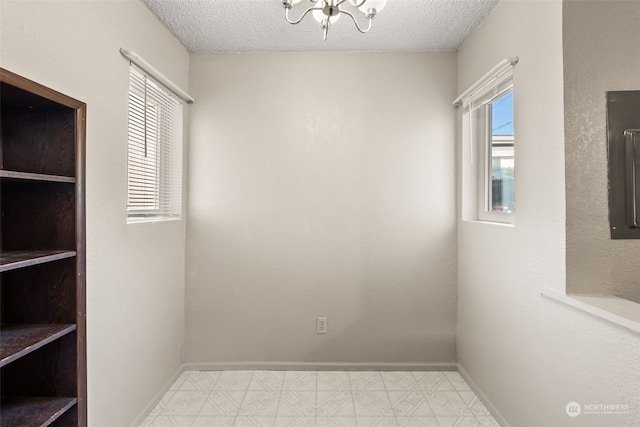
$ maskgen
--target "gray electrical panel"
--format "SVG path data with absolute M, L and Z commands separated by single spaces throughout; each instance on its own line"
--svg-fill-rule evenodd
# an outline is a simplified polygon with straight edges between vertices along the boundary
M 611 235 L 611 239 L 640 239 L 640 90 L 632 91 L 607 91 L 607 121 L 608 155 L 609 198 L 609 214 Z

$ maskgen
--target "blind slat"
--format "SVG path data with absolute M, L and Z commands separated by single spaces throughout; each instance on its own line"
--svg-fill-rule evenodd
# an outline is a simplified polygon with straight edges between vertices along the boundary
M 127 210 L 129 217 L 149 216 L 158 217 L 177 217 L 181 216 L 182 188 L 182 125 L 183 105 L 151 78 L 132 65 L 130 69 L 128 151 L 128 187 Z

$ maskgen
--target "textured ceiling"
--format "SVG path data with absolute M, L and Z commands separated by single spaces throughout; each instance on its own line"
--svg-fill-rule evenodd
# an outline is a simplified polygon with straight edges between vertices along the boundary
M 285 21 L 281 0 L 142 0 L 146 5 L 189 51 L 199 53 L 227 52 L 294 51 L 360 51 L 455 50 L 487 16 L 500 0 L 388 0 L 387 5 L 374 20 L 372 30 L 366 34 L 359 33 L 347 16 L 342 16 L 340 20 L 331 27 L 327 41 L 323 41 L 321 28 L 310 14 L 300 24 L 293 26 Z M 291 19 L 298 17 L 308 2 L 304 0 L 291 11 Z M 362 18 L 361 25 L 365 27 L 366 19 L 358 13 L 357 17 Z

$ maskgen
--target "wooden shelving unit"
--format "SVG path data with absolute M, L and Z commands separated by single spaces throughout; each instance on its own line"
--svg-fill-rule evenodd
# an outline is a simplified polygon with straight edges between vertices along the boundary
M 62 259 L 76 256 L 76 252 L 72 251 L 54 250 L 47 251 L 26 251 L 0 252 L 0 272 L 21 268 Z
M 86 402 L 85 232 L 84 174 L 85 104 L 32 81 L 0 68 L 0 371 L 0 424 L 4 427 L 87 426 Z

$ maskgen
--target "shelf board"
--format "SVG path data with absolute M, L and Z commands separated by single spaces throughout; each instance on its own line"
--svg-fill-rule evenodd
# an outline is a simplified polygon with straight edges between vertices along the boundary
M 76 324 L 20 324 L 18 325 L 3 325 L 0 331 L 0 368 L 26 355 L 63 336 L 76 330 Z
M 19 180 L 28 180 L 41 181 L 54 182 L 71 183 L 75 183 L 76 181 L 75 177 L 62 176 L 58 175 L 52 175 L 32 173 L 14 171 L 6 170 L 0 170 L 0 178 Z
M 77 398 L 51 397 L 3 397 L 0 412 L 0 417 L 3 427 L 45 427 L 50 425 L 63 414 L 77 403 Z
M 0 272 L 21 268 L 44 263 L 72 257 L 76 255 L 76 251 L 52 250 L 43 250 L 39 251 L 14 251 L 0 252 Z

